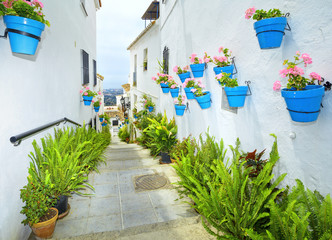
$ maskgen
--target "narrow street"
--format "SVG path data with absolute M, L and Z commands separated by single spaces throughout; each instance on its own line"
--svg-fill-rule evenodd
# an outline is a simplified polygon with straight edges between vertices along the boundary
M 70 214 L 58 222 L 52 239 L 122 239 L 213 239 L 204 229 L 201 224 L 199 215 L 186 203 L 181 200 L 177 201 L 178 195 L 172 184 L 178 180 L 176 174 L 171 165 L 159 165 L 159 158 L 155 159 L 149 155 L 149 151 L 135 144 L 127 144 L 119 141 L 118 136 L 113 136 L 112 143 L 105 151 L 106 165 L 99 166 L 100 174 L 92 172 L 89 176 L 89 183 L 96 189 L 85 191 L 94 195 L 89 197 L 74 195 L 68 200 L 71 207 Z

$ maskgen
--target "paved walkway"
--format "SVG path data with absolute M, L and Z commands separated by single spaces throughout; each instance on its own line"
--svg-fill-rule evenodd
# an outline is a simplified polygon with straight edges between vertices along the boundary
M 173 168 L 169 165 L 160 165 L 158 157 L 156 160 L 149 155 L 149 151 L 135 144 L 128 144 L 120 142 L 117 136 L 113 136 L 112 144 L 106 150 L 106 165 L 99 166 L 100 174 L 92 172 L 89 176 L 89 182 L 96 190 L 86 190 L 86 193 L 91 193 L 95 195 L 87 197 L 74 195 L 68 200 L 71 207 L 70 213 L 64 219 L 58 220 L 54 234 L 52 239 L 119 239 L 123 240 L 136 239 L 152 239 L 156 240 L 163 239 L 213 239 L 205 231 L 199 222 L 199 217 L 195 211 L 191 209 L 189 205 L 179 201 L 175 201 L 178 197 L 176 190 L 169 184 L 168 188 L 142 192 L 136 192 L 133 181 L 136 177 L 141 175 L 158 173 L 167 177 L 171 183 L 177 182 L 178 178 Z

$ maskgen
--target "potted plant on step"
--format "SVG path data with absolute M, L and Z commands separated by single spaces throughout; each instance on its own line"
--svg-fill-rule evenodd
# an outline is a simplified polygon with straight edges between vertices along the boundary
M 86 106 L 90 106 L 92 101 L 93 97 L 97 95 L 97 93 L 93 91 L 92 92 L 88 86 L 83 86 L 83 89 L 80 90 L 80 92 L 82 95 L 85 107 Z
M 161 73 L 157 73 L 158 78 L 156 77 L 152 77 L 153 82 L 154 81 L 161 86 L 163 93 L 169 93 L 169 87 L 168 82 L 173 79 L 173 77 L 167 74 Z
M 189 56 L 191 63 L 190 67 L 193 74 L 194 78 L 203 77 L 204 72 L 207 63 L 211 62 L 211 58 L 208 56 L 207 55 L 206 51 L 203 59 L 197 57 L 197 54 L 193 53 L 190 58 Z
M 28 184 L 20 190 L 20 197 L 25 205 L 22 208 L 21 213 L 27 217 L 21 222 L 25 225 L 29 225 L 36 236 L 44 239 L 52 237 L 55 227 L 58 216 L 58 210 L 51 207 L 57 202 L 53 194 L 52 189 L 49 184 L 50 182 L 44 184 L 37 182 L 29 175 L 28 178 Z
M 252 16 L 254 20 L 258 20 L 254 24 L 254 28 L 256 31 L 256 35 L 258 39 L 259 43 L 261 49 L 265 49 L 276 48 L 280 47 L 283 38 L 284 32 L 287 22 L 285 15 L 278 9 L 270 9 L 269 11 L 261 10 L 257 10 L 253 7 L 246 10 L 245 15 L 246 20 L 251 18 Z M 285 30 L 290 30 L 289 28 Z
M 218 51 L 219 53 L 223 53 L 223 56 L 214 56 L 212 62 L 217 66 L 213 68 L 213 69 L 216 75 L 221 73 L 222 72 L 226 73 L 230 73 L 230 78 L 234 77 L 233 76 L 234 65 L 232 64 L 230 59 L 232 51 L 229 51 L 229 48 L 219 47 Z
M 161 158 L 161 163 L 167 163 L 165 164 L 171 163 L 170 154 L 171 150 L 177 142 L 176 136 L 177 132 L 177 128 L 174 117 L 169 123 L 167 117 L 165 112 L 163 117 L 160 122 L 157 119 L 153 119 L 149 118 L 150 124 L 143 132 L 144 132 L 152 139 L 150 144 L 158 149 L 156 151 L 161 153 L 162 160 Z
M 175 105 L 176 115 L 180 116 L 184 116 L 183 115 L 186 108 L 185 101 L 186 97 L 180 94 L 177 99 L 174 100 Z
M 188 65 L 182 68 L 184 69 L 181 69 L 181 67 L 177 66 L 174 67 L 173 70 L 179 77 L 182 83 L 188 78 L 190 78 L 190 72 L 187 70 L 189 70 L 189 66 Z
M 196 83 L 194 78 L 187 78 L 182 85 L 186 94 L 188 100 L 193 99 L 195 99 L 194 94 L 191 90 L 195 88 L 194 87 Z
M 243 107 L 245 102 L 245 97 L 247 96 L 248 86 L 238 86 L 238 83 L 236 78 L 234 79 L 230 78 L 230 73 L 221 73 L 215 76 L 216 79 L 221 85 L 225 87 L 224 89 L 227 96 L 229 106 L 232 107 Z
M 45 15 L 42 13 L 43 3 L 37 0 L 32 1 L 16 0 L 0 0 L 0 16 L 4 16 L 3 18 L 6 25 L 6 34 L 8 34 L 12 51 L 12 52 L 17 53 L 30 55 L 34 55 L 36 51 L 40 38 L 41 34 L 45 27 L 45 25 L 50 26 L 49 22 L 45 19 Z
M 211 107 L 211 93 L 208 91 L 204 91 L 203 93 L 203 89 L 206 87 L 202 84 L 201 80 L 197 80 L 197 84 L 195 84 L 194 88 L 190 90 L 194 93 L 194 96 L 197 101 L 202 109 L 206 109 L 210 107 Z
M 311 122 L 317 120 L 320 110 L 323 94 L 324 96 L 324 86 L 320 85 L 323 79 L 320 75 L 314 72 L 310 73 L 308 78 L 304 77 L 304 69 L 300 68 L 298 65 L 303 63 L 305 67 L 312 63 L 312 59 L 309 55 L 305 53 L 301 55 L 299 51 L 297 51 L 294 57 L 294 62 L 287 60 L 282 64 L 288 66 L 281 70 L 280 74 L 282 78 L 287 78 L 287 88 L 282 89 L 281 92 L 282 97 L 284 97 L 288 110 L 293 121 L 300 122 Z M 273 89 L 277 91 L 281 89 L 281 84 L 279 80 L 274 83 Z M 318 85 L 315 85 L 315 81 L 317 81 Z

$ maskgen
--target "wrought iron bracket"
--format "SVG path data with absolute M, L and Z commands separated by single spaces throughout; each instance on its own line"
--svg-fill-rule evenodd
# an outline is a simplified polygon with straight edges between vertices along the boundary
M 289 28 L 285 28 L 285 30 L 290 31 L 291 31 L 291 28 L 287 20 L 287 27 Z M 285 16 L 286 18 L 290 16 L 290 13 L 286 13 Z
M 237 68 L 235 62 L 235 56 L 231 58 L 230 58 L 232 62 L 233 66 L 234 64 L 235 72 L 233 72 L 234 75 L 238 73 Z
M 18 30 L 9 28 L 6 28 L 3 36 L 0 36 L 0 38 L 4 38 L 6 39 L 8 35 L 9 32 L 15 33 L 30 37 L 35 39 L 39 41 L 42 39 L 40 37 L 33 34 L 30 34 L 30 33 Z

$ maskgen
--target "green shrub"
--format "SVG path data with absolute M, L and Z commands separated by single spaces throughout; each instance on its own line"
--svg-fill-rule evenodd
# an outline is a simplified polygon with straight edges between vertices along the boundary
M 130 133 L 128 132 L 128 128 L 126 124 L 122 127 L 121 127 L 118 133 L 118 135 L 120 139 L 120 140 L 125 142 L 129 141 L 130 137 Z
M 171 150 L 171 157 L 174 159 L 180 160 L 179 159 L 182 154 L 184 155 L 187 155 L 188 153 L 188 144 L 194 147 L 195 150 L 198 146 L 195 139 L 190 136 L 186 137 L 188 138 L 183 138 L 183 140 L 181 142 L 178 140 L 174 147 Z

